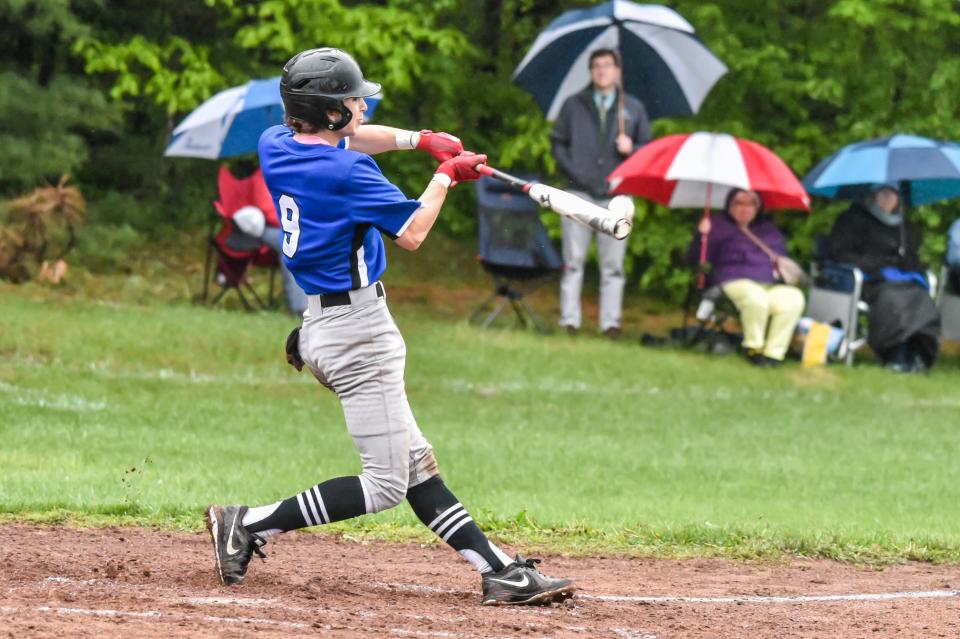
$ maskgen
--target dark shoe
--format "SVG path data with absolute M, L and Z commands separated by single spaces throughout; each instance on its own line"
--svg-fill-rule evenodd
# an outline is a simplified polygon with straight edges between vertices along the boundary
M 913 359 L 913 363 L 910 369 L 912 373 L 924 375 L 929 373 L 929 367 L 923 357 L 919 355 L 915 355 Z
M 908 373 L 913 371 L 913 363 L 908 344 L 904 342 L 886 351 L 883 355 L 884 367 L 893 372 L 900 373 Z
M 483 605 L 503 605 L 546 604 L 562 601 L 571 597 L 576 588 L 572 579 L 553 579 L 542 574 L 535 567 L 539 559 L 524 559 L 517 554 L 516 560 L 500 571 L 483 574 Z
M 621 335 L 621 329 L 618 327 L 609 327 L 604 332 L 605 336 L 609 338 L 614 341 L 619 339 Z
M 205 511 L 207 527 L 210 532 L 214 547 L 217 569 L 220 580 L 224 585 L 239 584 L 243 582 L 249 563 L 254 552 L 263 559 L 267 558 L 260 548 L 267 542 L 258 535 L 248 532 L 241 522 L 248 508 L 240 505 L 225 506 L 211 505 Z
M 744 354 L 747 360 L 753 365 L 757 367 L 766 367 L 773 368 L 778 367 L 784 362 L 764 355 L 760 350 L 754 349 L 747 349 Z
M 565 327 L 568 334 L 568 335 L 572 336 L 576 336 L 578 334 L 579 330 L 577 327 L 569 325 Z

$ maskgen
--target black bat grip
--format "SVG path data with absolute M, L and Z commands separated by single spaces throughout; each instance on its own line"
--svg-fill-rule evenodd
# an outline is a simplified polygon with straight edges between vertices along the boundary
M 494 168 L 487 165 L 478 165 L 476 168 L 479 173 L 507 183 L 520 190 L 526 191 L 532 183 Z

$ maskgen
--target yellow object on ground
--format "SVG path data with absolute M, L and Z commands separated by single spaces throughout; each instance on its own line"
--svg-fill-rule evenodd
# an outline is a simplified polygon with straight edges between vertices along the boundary
M 829 339 L 831 334 L 832 328 L 830 325 L 819 322 L 813 322 L 807 333 L 802 353 L 802 365 L 805 367 L 811 367 L 824 365 L 827 359 Z

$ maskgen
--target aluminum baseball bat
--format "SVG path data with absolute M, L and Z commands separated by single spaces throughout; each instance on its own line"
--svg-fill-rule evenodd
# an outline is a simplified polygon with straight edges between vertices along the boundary
M 601 207 L 571 193 L 534 181 L 527 181 L 486 165 L 477 165 L 476 170 L 480 173 L 509 184 L 526 193 L 541 206 L 585 225 L 597 231 L 619 239 L 627 238 L 632 229 L 632 223 L 620 210 L 616 211 Z

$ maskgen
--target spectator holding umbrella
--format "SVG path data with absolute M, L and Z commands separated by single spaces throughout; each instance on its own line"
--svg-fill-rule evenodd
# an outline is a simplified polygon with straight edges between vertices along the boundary
M 552 135 L 552 149 L 559 169 L 569 180 L 569 190 L 605 208 L 609 200 L 606 177 L 634 150 L 651 139 L 652 135 L 644 104 L 636 98 L 625 94 L 620 86 L 621 64 L 619 54 L 613 49 L 597 49 L 590 54 L 588 64 L 592 83 L 566 100 L 555 123 Z M 614 340 L 620 333 L 623 293 L 625 281 L 624 264 L 627 242 L 597 233 L 565 216 L 562 220 L 563 239 L 562 244 L 564 267 L 560 288 L 561 317 L 559 322 L 572 334 L 579 330 L 581 323 L 581 295 L 584 266 L 592 238 L 596 234 L 600 271 L 600 294 L 599 329 Z
M 837 219 L 827 240 L 826 252 L 829 259 L 855 265 L 864 272 L 863 298 L 870 306 L 867 340 L 871 348 L 889 369 L 899 372 L 926 372 L 932 365 L 938 353 L 939 314 L 928 292 L 924 266 L 918 255 L 920 240 L 918 229 L 904 216 L 903 197 L 895 184 L 878 184 L 871 189 L 866 197 L 851 204 L 848 210 Z
M 529 91 L 548 119 L 555 122 L 551 145 L 559 168 L 581 196 L 589 195 L 603 203 L 608 198 L 606 176 L 640 145 L 650 140 L 649 119 L 696 114 L 710 90 L 728 69 L 695 34 L 694 27 L 676 11 L 666 6 L 633 3 L 628 0 L 612 0 L 591 6 L 563 12 L 540 33 L 512 75 L 515 83 Z M 563 221 L 563 247 L 566 270 L 561 283 L 561 324 L 574 334 L 581 324 L 580 297 L 585 257 L 592 234 Z M 601 277 L 599 328 L 612 338 L 619 335 L 624 279 L 622 266 L 627 243 L 598 237 Z
M 713 218 L 703 217 L 687 252 L 688 262 L 695 264 L 700 260 L 703 237 L 707 240 L 706 258 L 710 268 L 708 286 L 719 286 L 738 310 L 744 337 L 743 346 L 748 361 L 755 366 L 772 367 L 782 363 L 798 320 L 804 308 L 805 300 L 799 288 L 779 282 L 776 261 L 778 256 L 786 256 L 786 239 L 764 210 L 761 196 L 755 191 L 733 188 L 727 195 L 723 213 Z

